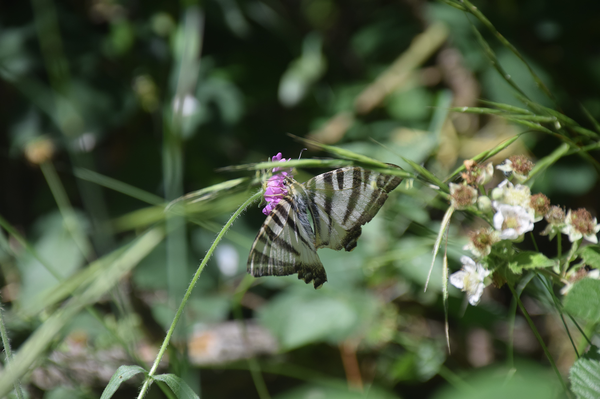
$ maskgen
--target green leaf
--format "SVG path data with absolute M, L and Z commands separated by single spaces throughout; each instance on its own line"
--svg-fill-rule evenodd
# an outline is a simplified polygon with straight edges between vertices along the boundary
M 173 374 L 163 374 L 152 377 L 156 380 L 166 383 L 176 396 L 180 399 L 199 399 L 199 397 L 189 386 L 183 379 Z
M 21 287 L 19 291 L 19 301 L 21 306 L 26 307 L 33 306 L 37 302 L 39 293 L 46 293 L 60 285 L 57 277 L 64 279 L 74 274 L 79 267 L 84 263 L 85 259 L 62 217 L 60 213 L 55 212 L 40 218 L 36 223 L 35 228 L 41 233 L 40 237 L 34 245 L 36 254 L 25 253 L 18 258 L 18 266 L 21 273 Z M 79 223 L 83 225 L 88 223 L 84 214 L 76 213 L 75 215 Z M 43 260 L 44 264 L 39 261 L 38 256 Z M 52 268 L 50 272 L 47 267 Z
M 100 399 L 107 399 L 111 398 L 118 389 L 121 384 L 136 375 L 140 373 L 147 374 L 146 370 L 136 365 L 123 365 L 118 368 L 111 378 L 104 390 Z
M 571 388 L 578 398 L 587 398 L 592 399 L 600 397 L 600 385 L 598 381 L 600 381 L 600 349 L 596 346 L 592 345 L 586 354 L 576 361 L 570 371 L 569 378 L 571 382 Z
M 558 260 L 550 259 L 540 253 L 532 251 L 526 251 L 518 254 L 510 261 L 508 265 L 511 271 L 517 274 L 521 274 L 524 269 L 544 268 L 556 266 Z
M 278 295 L 260 310 L 260 320 L 278 339 L 283 349 L 291 349 L 315 342 L 330 341 L 339 342 L 356 332 L 360 328 L 368 324 L 376 313 L 377 305 L 373 297 L 356 292 L 346 293 L 335 293 L 324 291 L 295 290 Z
M 586 278 L 575 283 L 569 293 L 564 297 L 564 306 L 566 311 L 572 315 L 579 317 L 591 323 L 596 323 L 600 322 L 600 308 L 598 305 L 600 302 L 600 280 Z
M 584 261 L 588 265 L 595 268 L 600 268 L 600 246 L 596 245 L 589 245 L 580 250 L 580 256 Z
M 566 397 L 562 391 L 556 377 L 552 375 L 550 371 L 533 364 L 517 362 L 514 368 L 508 369 L 500 367 L 491 367 L 464 375 L 439 390 L 429 397 L 433 399 L 478 399 L 482 398 L 489 399 L 529 399 L 533 398 L 556 399 Z

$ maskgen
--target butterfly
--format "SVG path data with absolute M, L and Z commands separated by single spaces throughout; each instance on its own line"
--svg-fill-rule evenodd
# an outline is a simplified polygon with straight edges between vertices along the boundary
M 256 277 L 274 275 L 279 276 L 295 274 L 307 283 L 313 282 L 315 289 L 321 287 L 327 280 L 326 272 L 317 254 L 317 248 L 352 251 L 357 245 L 357 241 L 362 231 L 362 226 L 373 218 L 388 198 L 388 194 L 400 184 L 402 178 L 357 167 L 345 167 L 316 176 L 302 185 L 290 177 L 285 177 L 286 195 L 281 199 L 270 213 L 259 231 L 250 251 L 247 266 L 248 273 Z M 392 168 L 402 169 L 396 165 L 387 164 Z

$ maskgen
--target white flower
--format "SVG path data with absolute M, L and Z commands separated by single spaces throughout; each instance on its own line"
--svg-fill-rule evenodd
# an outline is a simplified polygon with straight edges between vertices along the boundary
M 574 242 L 583 238 L 597 245 L 598 240 L 596 235 L 600 229 L 600 225 L 597 224 L 597 219 L 592 217 L 590 213 L 583 208 L 582 208 L 575 211 L 571 210 L 568 211 L 565 221 L 566 225 L 562 228 L 561 232 L 568 235 L 571 242 Z
M 551 206 L 548 212 L 546 213 L 545 218 L 548 224 L 544 230 L 539 234 L 543 236 L 549 235 L 549 240 L 551 240 L 559 233 L 560 233 L 565 226 L 565 220 L 566 218 L 563 209 L 557 206 Z
M 467 293 L 469 302 L 472 306 L 476 306 L 479 302 L 485 287 L 484 280 L 491 272 L 484 268 L 482 264 L 477 263 L 467 256 L 461 256 L 462 269 L 461 270 L 452 274 L 449 278 L 449 282 L 456 287 Z
M 457 184 L 451 183 L 449 184 L 451 200 L 451 204 L 455 209 L 460 210 L 465 209 L 470 206 L 476 203 L 478 194 L 477 190 L 473 187 L 462 184 Z
M 497 211 L 493 219 L 494 228 L 500 232 L 500 239 L 505 240 L 505 239 L 514 240 L 518 239 L 523 234 L 534 229 L 533 214 L 521 206 L 514 205 L 501 204 L 494 200 L 493 206 Z
M 508 159 L 506 159 L 504 163 L 495 167 L 499 170 L 503 171 L 507 175 L 512 173 L 514 177 L 517 181 L 521 182 L 525 181 L 528 177 L 529 173 L 533 168 L 534 164 L 529 160 L 525 157 L 521 155 L 515 155 L 517 156 L 512 156 Z
M 492 192 L 493 199 L 504 204 L 513 205 L 518 205 L 528 210 L 531 208 L 531 192 L 529 187 L 520 184 L 514 185 L 508 180 L 504 180 Z
M 497 242 L 500 241 L 500 235 L 497 231 L 487 228 L 489 229 L 481 229 L 472 233 L 470 239 L 469 243 L 463 247 L 463 250 L 468 250 L 474 255 L 479 258 L 485 257 L 490 254 L 492 246 Z
M 464 164 L 466 171 L 461 174 L 461 175 L 465 182 L 469 185 L 474 185 L 478 186 L 487 184 L 492 178 L 494 173 L 493 163 L 488 163 L 487 165 L 483 166 L 478 165 L 475 161 L 471 160 L 465 160 Z

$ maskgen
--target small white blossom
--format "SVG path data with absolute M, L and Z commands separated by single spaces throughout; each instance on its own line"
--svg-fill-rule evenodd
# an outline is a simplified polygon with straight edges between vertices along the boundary
M 470 206 L 475 204 L 477 200 L 478 193 L 476 189 L 470 186 L 462 184 L 449 183 L 450 192 L 451 200 L 451 205 L 456 209 L 460 210 L 465 209 Z
M 596 235 L 600 229 L 600 225 L 597 224 L 597 219 L 592 217 L 588 211 L 584 209 L 580 209 L 576 211 L 569 210 L 565 220 L 565 225 L 562 229 L 561 232 L 568 235 L 571 242 L 574 242 L 583 238 L 590 242 L 597 244 L 598 240 Z
M 483 166 L 478 165 L 475 161 L 471 160 L 465 160 L 464 164 L 466 171 L 461 174 L 462 177 L 467 184 L 477 186 L 486 184 L 492 179 L 494 172 L 493 163 L 488 163 L 487 165 Z
M 485 287 L 484 280 L 491 272 L 484 268 L 482 264 L 477 263 L 467 256 L 461 256 L 462 269 L 461 270 L 452 274 L 449 278 L 449 282 L 456 287 L 467 293 L 469 302 L 472 306 L 476 306 L 479 302 L 483 293 Z
M 544 230 L 539 234 L 543 236 L 548 235 L 551 241 L 556 235 L 560 233 L 565 226 L 565 215 L 563 209 L 557 206 L 551 206 L 548 212 L 546 213 L 545 218 L 548 224 Z
M 497 166 L 496 169 L 503 171 L 507 175 L 512 173 L 515 179 L 520 182 L 527 180 L 529 173 L 533 168 L 533 163 L 525 157 L 517 155 L 518 156 L 512 156 L 508 159 L 505 160 L 503 164 Z
M 517 184 L 516 186 L 507 180 L 503 180 L 493 191 L 493 198 L 499 202 L 509 205 L 518 205 L 528 210 L 531 208 L 531 192 L 528 186 Z
M 505 240 L 515 240 L 525 233 L 533 230 L 533 214 L 521 206 L 502 204 L 494 201 L 493 205 L 497 212 L 494 216 L 493 219 L 494 228 L 500 232 L 500 239 Z
M 472 233 L 470 239 L 469 243 L 464 246 L 462 250 L 468 250 L 474 255 L 478 258 L 482 258 L 490 254 L 492 246 L 500 240 L 500 234 L 496 231 L 489 228 L 487 229 L 481 229 Z

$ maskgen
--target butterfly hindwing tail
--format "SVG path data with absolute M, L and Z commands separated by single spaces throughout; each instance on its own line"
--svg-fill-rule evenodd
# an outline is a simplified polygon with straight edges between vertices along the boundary
M 313 282 L 315 288 L 322 286 L 327 280 L 326 272 L 316 252 L 317 248 L 329 248 L 350 251 L 354 249 L 362 232 L 362 226 L 370 221 L 378 212 L 388 198 L 388 194 L 400 184 L 402 178 L 368 170 L 358 167 L 346 167 L 316 176 L 304 184 L 300 184 L 291 179 L 286 178 L 288 194 L 283 197 L 267 217 L 253 244 L 248 261 L 248 272 L 254 276 L 274 275 L 279 276 L 297 273 L 299 278 L 308 283 Z M 309 210 L 312 221 L 312 227 L 309 221 Z

